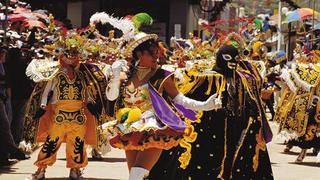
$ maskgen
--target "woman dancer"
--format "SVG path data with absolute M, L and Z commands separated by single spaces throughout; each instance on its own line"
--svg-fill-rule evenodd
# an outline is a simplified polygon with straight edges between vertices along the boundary
M 117 108 L 116 119 L 113 123 L 112 128 L 117 131 L 117 136 L 111 139 L 110 144 L 114 147 L 124 149 L 126 154 L 128 168 L 130 172 L 129 180 L 141 180 L 146 177 L 159 158 L 163 149 L 169 149 L 178 145 L 184 135 L 187 126 L 183 120 L 187 114 L 186 112 L 191 110 L 200 111 L 207 111 L 220 108 L 221 104 L 220 99 L 213 95 L 203 102 L 194 100 L 186 97 L 177 91 L 171 74 L 161 69 L 158 64 L 159 47 L 156 41 L 158 35 L 140 32 L 135 35 L 134 40 L 128 43 L 125 54 L 130 60 L 130 70 L 120 88 L 120 72 L 123 65 L 120 61 L 116 61 L 112 66 L 113 78 L 109 84 L 107 91 L 107 98 L 112 101 L 117 99 Z

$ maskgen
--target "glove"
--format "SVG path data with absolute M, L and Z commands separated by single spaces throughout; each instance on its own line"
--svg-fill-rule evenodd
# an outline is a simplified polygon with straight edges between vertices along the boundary
M 204 102 L 195 100 L 192 99 L 187 97 L 180 93 L 173 99 L 174 102 L 179 104 L 185 107 L 186 108 L 197 111 L 208 111 L 220 109 L 222 107 L 222 103 L 220 97 L 219 99 L 217 94 L 215 94 L 211 96 L 205 101 Z
M 127 62 L 124 60 L 118 60 L 114 62 L 111 67 L 112 71 L 114 75 L 114 76 L 119 75 L 120 75 L 120 73 L 122 69 L 122 67 L 123 67 L 127 66 Z
M 46 110 L 42 108 L 39 108 L 36 112 L 34 116 L 33 117 L 34 120 L 38 120 L 39 119 L 45 114 Z
M 118 60 L 114 62 L 111 67 L 113 75 L 113 77 L 109 84 L 107 89 L 106 91 L 106 95 L 108 99 L 108 100 L 112 101 L 117 100 L 115 99 L 119 96 L 120 80 L 120 75 L 122 67 L 126 66 L 126 61 L 124 60 Z

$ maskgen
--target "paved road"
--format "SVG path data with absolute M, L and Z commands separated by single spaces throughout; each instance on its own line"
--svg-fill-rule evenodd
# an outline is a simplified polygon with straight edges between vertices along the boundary
M 308 155 L 302 164 L 295 164 L 294 162 L 300 150 L 299 148 L 293 148 L 291 153 L 287 154 L 282 153 L 284 147 L 283 140 L 276 136 L 273 141 L 273 142 L 268 145 L 269 151 L 275 178 L 277 180 L 320 180 L 320 164 L 315 163 L 316 159 L 315 156 Z M 119 179 L 124 180 L 128 178 L 128 170 L 127 172 L 124 153 L 120 150 L 113 149 L 102 161 L 90 161 L 88 166 L 84 172 L 84 177 L 86 177 L 90 180 L 117 180 Z M 17 162 L 10 168 L 0 168 L 0 180 L 23 180 L 37 169 L 32 165 L 36 158 L 38 150 L 31 155 L 33 156 L 30 160 Z M 47 179 L 52 180 L 62 180 L 67 179 L 69 171 L 65 168 L 64 151 L 64 145 L 58 153 L 58 159 L 55 165 L 47 169 Z M 271 123 L 272 128 L 275 132 L 277 128 L 275 124 Z
M 272 165 L 274 176 L 276 180 L 320 180 L 320 164 L 316 164 L 316 156 L 312 156 L 312 150 L 308 150 L 308 153 L 302 164 L 296 164 L 294 163 L 300 151 L 300 148 L 296 147 L 293 148 L 290 153 L 284 154 L 282 150 L 286 147 L 283 144 L 283 140 L 280 136 L 275 136 L 272 142 L 268 144 L 268 148 Z M 275 135 L 277 131 L 278 126 L 271 122 L 270 124 Z
M 88 167 L 84 171 L 84 177 L 88 178 L 88 180 L 123 180 L 128 179 L 128 172 L 126 168 L 126 161 L 124 153 L 120 150 L 114 149 L 104 157 L 103 161 L 90 161 Z M 33 164 L 37 157 L 37 155 L 40 149 L 39 149 L 33 153 L 30 160 L 21 161 L 16 163 L 10 168 L 0 168 L 0 180 L 23 180 L 31 174 L 37 169 Z M 68 180 L 69 170 L 65 168 L 66 163 L 65 158 L 65 147 L 66 146 L 62 145 L 60 150 L 59 150 L 56 163 L 51 167 L 47 168 L 46 179 L 51 180 Z

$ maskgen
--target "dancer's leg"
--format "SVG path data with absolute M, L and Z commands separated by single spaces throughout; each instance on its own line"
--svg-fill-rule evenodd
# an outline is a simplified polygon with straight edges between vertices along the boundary
M 307 152 L 307 149 L 302 149 L 299 155 L 296 160 L 296 163 L 301 163 L 305 157 Z
M 162 150 L 160 149 L 151 148 L 143 151 L 139 151 L 137 154 L 135 162 L 130 170 L 129 180 L 142 180 L 149 175 L 149 172 L 156 163 L 158 160 L 161 154 Z
M 134 166 L 135 167 L 142 167 L 148 170 L 151 170 L 152 168 L 156 163 L 160 157 L 161 153 L 162 153 L 162 149 L 151 148 L 143 151 L 139 151 L 137 155 L 136 160 Z
M 127 163 L 128 169 L 130 173 L 131 168 L 135 163 L 137 155 L 139 151 L 132 150 L 128 150 L 126 151 L 125 151 Z

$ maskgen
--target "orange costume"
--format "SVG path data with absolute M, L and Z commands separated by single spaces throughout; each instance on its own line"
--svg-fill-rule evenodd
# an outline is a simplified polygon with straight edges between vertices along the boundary
M 71 71 L 61 65 L 50 80 L 37 83 L 29 102 L 26 116 L 24 137 L 27 142 L 35 143 L 36 142 L 45 142 L 39 154 L 35 164 L 41 171 L 47 167 L 53 165 L 56 160 L 56 154 L 62 143 L 66 142 L 66 154 L 67 168 L 76 169 L 84 168 L 88 163 L 86 148 L 86 144 L 96 146 L 100 141 L 97 131 L 97 127 L 102 124 L 102 117 L 106 112 L 105 104 L 106 106 L 105 92 L 106 80 L 103 74 L 96 65 L 90 64 L 80 63 Z
M 85 144 L 97 145 L 96 135 L 95 137 L 96 129 L 96 125 L 94 117 L 87 110 L 86 105 L 90 96 L 86 87 L 84 78 L 80 78 L 84 75 L 80 71 L 76 71 L 73 79 L 70 79 L 64 71 L 60 69 L 60 72 L 51 80 L 47 83 L 41 98 L 41 105 L 46 105 L 49 93 L 52 92 L 52 97 L 50 98 L 49 105 L 46 109 L 45 116 L 41 117 L 37 140 L 45 143 L 40 152 L 37 160 L 35 164 L 41 168 L 46 168 L 47 165 L 52 165 L 56 159 L 56 154 L 62 142 L 66 142 L 66 150 L 67 168 L 83 168 L 88 164 L 87 160 Z

